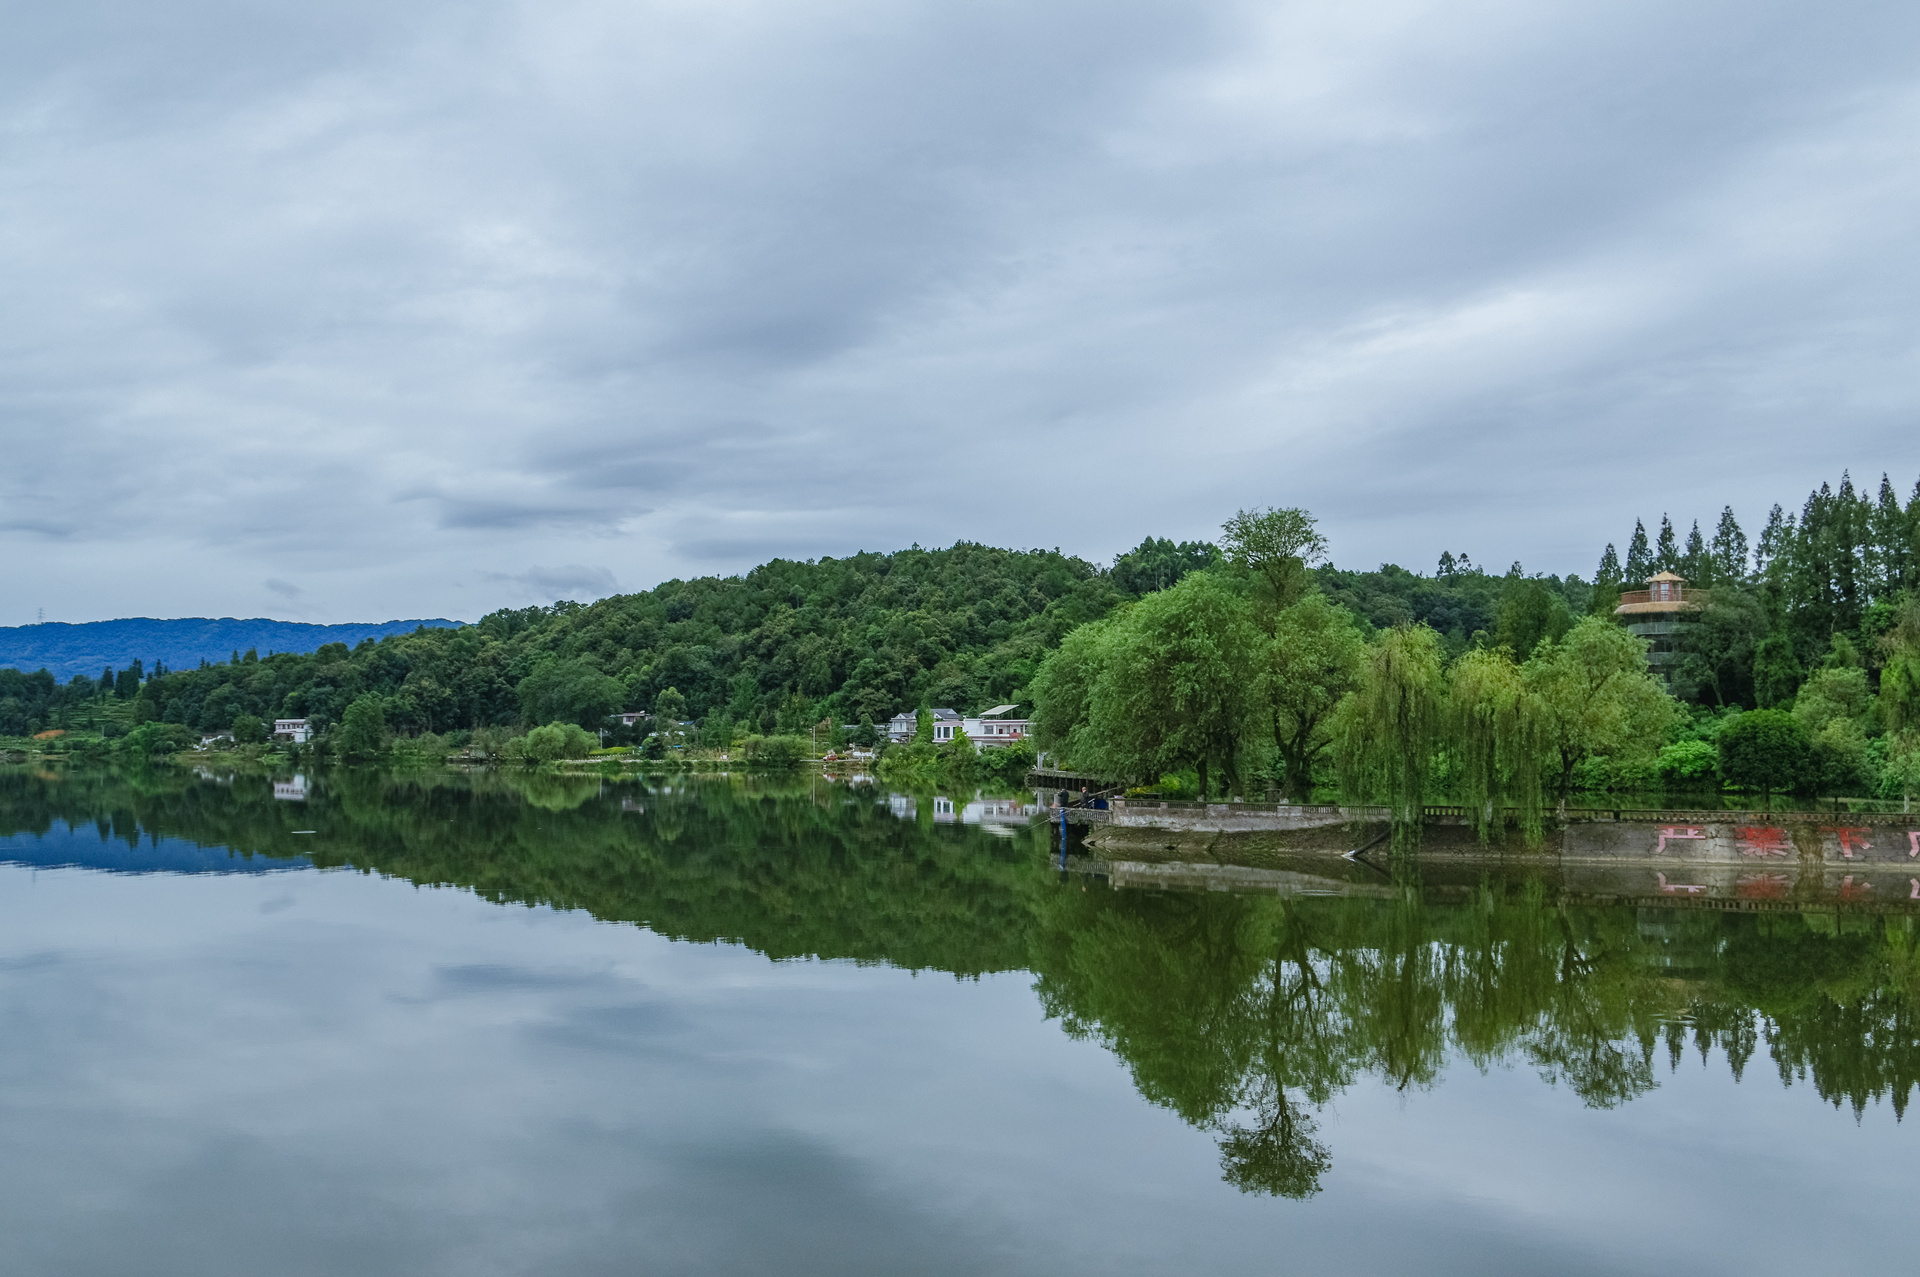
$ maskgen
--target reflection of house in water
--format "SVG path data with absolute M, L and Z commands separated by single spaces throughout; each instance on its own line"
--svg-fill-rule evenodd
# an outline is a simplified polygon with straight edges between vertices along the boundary
M 274 781 L 273 786 L 273 797 L 278 800 L 295 801 L 305 801 L 308 795 L 306 777 L 302 774 L 296 774 L 288 781 Z
M 934 823 L 978 826 L 992 834 L 1011 837 L 1044 808 L 1020 798 L 984 797 L 977 794 L 972 800 L 958 803 L 952 797 L 937 795 L 931 799 Z M 893 794 L 889 796 L 889 810 L 896 818 L 909 820 L 917 818 L 917 800 L 911 795 Z

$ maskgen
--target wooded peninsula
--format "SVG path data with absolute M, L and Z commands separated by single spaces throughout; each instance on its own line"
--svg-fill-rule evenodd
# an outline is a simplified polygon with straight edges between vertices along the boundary
M 1297 508 L 1240 511 L 1213 543 L 1148 538 L 1106 567 L 1055 551 L 998 549 L 976 544 L 765 564 L 741 576 L 675 580 L 638 594 L 494 612 L 476 624 L 326 645 L 309 654 L 241 652 L 188 669 L 105 668 L 99 678 L 0 670 L 0 735 L 39 752 L 172 753 L 215 737 L 239 747 L 265 742 L 274 719 L 306 719 L 310 758 L 501 757 L 553 756 L 632 748 L 666 758 L 784 752 L 768 742 L 805 738 L 811 751 L 877 743 L 888 718 L 929 708 L 1031 704 L 1034 731 L 991 770 L 1021 771 L 1036 744 L 1054 763 L 1168 793 L 1232 795 L 1275 789 L 1301 800 L 1319 788 L 1409 811 L 1439 795 L 1534 825 L 1543 809 L 1579 790 L 1712 786 L 1903 799 L 1920 777 L 1920 483 L 1903 505 L 1884 476 L 1875 495 L 1822 483 L 1796 515 L 1775 507 L 1752 543 L 1730 509 L 1682 537 L 1669 518 L 1603 550 L 1593 579 L 1489 570 L 1450 550 L 1427 575 L 1389 564 L 1369 573 L 1334 567 L 1312 515 Z M 1689 593 L 1663 626 L 1630 626 L 1619 608 L 1663 574 Z M 944 754 L 927 742 L 895 746 L 895 764 L 940 768 L 973 751 L 963 738 Z

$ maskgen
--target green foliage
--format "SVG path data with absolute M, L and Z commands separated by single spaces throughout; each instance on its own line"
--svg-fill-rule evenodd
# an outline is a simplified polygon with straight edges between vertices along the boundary
M 1496 824 L 1495 809 L 1512 806 L 1526 840 L 1538 843 L 1543 829 L 1543 776 L 1556 762 L 1547 715 L 1505 647 L 1466 653 L 1452 666 L 1447 694 L 1446 744 L 1454 759 L 1457 791 L 1482 842 L 1487 841 Z
M 1683 713 L 1646 666 L 1644 642 L 1604 618 L 1588 616 L 1576 623 L 1561 640 L 1544 645 L 1522 668 L 1527 687 L 1540 701 L 1553 760 L 1553 790 L 1563 808 L 1581 767 L 1596 758 L 1606 758 L 1614 768 L 1651 769 L 1655 754 Z
M 1754 696 L 1758 707 L 1769 708 L 1791 703 L 1802 678 L 1802 670 L 1794 651 L 1792 640 L 1782 629 L 1770 634 L 1758 643 L 1755 650 L 1753 669 Z
M 1317 530 L 1315 517 L 1300 508 L 1241 509 L 1223 525 L 1222 547 L 1229 560 L 1262 581 L 1265 602 L 1271 610 L 1291 606 L 1310 588 L 1307 568 L 1326 557 L 1327 541 Z
M 810 757 L 810 745 L 805 738 L 789 735 L 777 735 L 762 737 L 750 737 L 743 743 L 746 761 L 755 768 L 770 770 L 785 770 L 798 767 Z
M 387 724 L 383 699 L 376 694 L 367 693 L 358 697 L 348 706 L 331 743 L 340 756 L 348 761 L 361 762 L 377 760 L 385 755 L 388 743 Z
M 1678 674 L 1689 695 L 1719 706 L 1755 704 L 1757 661 L 1768 630 L 1767 614 L 1758 596 L 1733 584 L 1716 585 L 1709 606 L 1675 635 L 1674 647 L 1681 655 Z M 1779 696 L 1784 680 L 1769 667 L 1767 689 L 1769 696 Z M 1770 660 L 1778 660 L 1782 653 L 1777 648 Z M 1784 653 L 1790 661 L 1790 644 Z
M 136 726 L 114 741 L 113 748 L 115 753 L 130 760 L 143 760 L 179 752 L 193 745 L 193 733 L 178 725 L 148 722 Z
M 1715 745 L 1704 740 L 1688 739 L 1665 745 L 1659 750 L 1657 762 L 1661 778 L 1667 784 L 1677 786 L 1695 786 L 1711 780 L 1717 775 L 1718 750 Z
M 1089 762 L 1100 747 L 1089 732 L 1094 689 L 1110 659 L 1110 640 L 1119 621 L 1111 617 L 1076 628 L 1044 659 L 1031 684 L 1034 707 L 1032 724 L 1038 746 L 1056 754 L 1055 761 L 1071 768 L 1081 766 L 1083 758 Z
M 269 738 L 268 726 L 261 719 L 249 714 L 243 713 L 235 716 L 231 726 L 234 743 L 242 745 L 262 743 Z
M 535 763 L 549 763 L 564 759 L 584 759 L 591 753 L 597 744 L 597 738 L 574 723 L 555 721 L 547 725 L 535 728 L 511 744 L 508 757 L 516 756 Z
M 1443 727 L 1445 691 L 1439 637 L 1427 626 L 1403 626 L 1387 632 L 1370 648 L 1355 691 L 1341 702 L 1334 724 L 1334 746 L 1341 787 L 1350 800 L 1387 804 L 1397 844 L 1417 837 L 1432 767 L 1433 753 Z
M 1792 789 L 1806 771 L 1811 750 L 1811 738 L 1804 724 L 1791 713 L 1779 710 L 1756 710 L 1743 714 L 1721 729 L 1718 740 L 1719 770 L 1724 781 L 1730 785 L 1759 790 L 1767 798 L 1773 791 Z
M 590 660 L 577 656 L 569 659 L 542 661 L 519 683 L 518 694 L 523 717 L 530 722 L 559 721 L 600 726 L 608 716 L 622 707 L 627 690 L 620 681 L 604 673 Z
M 1366 642 L 1352 616 L 1315 591 L 1280 613 L 1260 659 L 1261 694 L 1271 718 L 1273 741 L 1282 763 L 1284 790 L 1288 796 L 1303 801 L 1310 796 L 1314 766 L 1331 742 L 1331 717 L 1341 698 L 1354 688 L 1366 659 Z
M 1492 643 L 1507 648 L 1517 660 L 1525 660 L 1542 641 L 1558 641 L 1573 625 L 1573 616 L 1564 595 L 1540 578 L 1523 578 L 1516 573 L 1511 575 L 1500 597 Z
M 1138 547 L 1116 558 L 1110 575 L 1115 586 L 1128 594 L 1138 596 L 1169 588 L 1189 573 L 1216 567 L 1221 561 L 1220 551 L 1210 543 L 1198 542 L 1175 543 L 1166 539 L 1147 537 Z
M 1241 778 L 1241 764 L 1257 701 L 1256 671 L 1262 640 L 1248 603 L 1212 573 L 1193 573 L 1171 588 L 1148 596 L 1126 609 L 1105 632 L 1098 669 L 1086 699 L 1086 723 L 1071 752 L 1075 761 L 1111 776 L 1144 780 L 1189 764 L 1199 769 L 1203 794 L 1210 790 L 1209 767 L 1219 765 L 1231 787 Z

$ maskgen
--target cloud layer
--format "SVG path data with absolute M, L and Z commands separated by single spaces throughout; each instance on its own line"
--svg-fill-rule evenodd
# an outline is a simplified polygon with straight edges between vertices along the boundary
M 1341 563 L 1427 566 L 1444 546 L 1488 562 L 1581 572 L 1639 516 L 1710 517 L 1732 502 L 1749 523 L 1842 468 L 1915 480 L 1916 213 L 1920 213 L 1920 12 L 1871 4 L 1267 4 L 597 3 L 137 5 L 82 1 L 20 15 L 0 61 L 0 495 L 0 623 L 138 614 L 458 615 L 758 562 L 964 538 L 1109 556 L 1145 535 L 1208 536 L 1237 505 L 1302 503 L 1321 513 Z

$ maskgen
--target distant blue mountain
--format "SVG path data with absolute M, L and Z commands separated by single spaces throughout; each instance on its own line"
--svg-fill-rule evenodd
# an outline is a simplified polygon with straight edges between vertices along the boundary
M 11 666 L 28 673 L 45 667 L 63 683 L 78 673 L 98 678 L 106 666 L 121 670 L 139 658 L 150 672 L 157 659 L 172 669 L 196 668 L 201 660 L 226 661 L 234 651 L 310 653 L 326 643 L 339 642 L 355 645 L 363 639 L 409 632 L 419 627 L 455 627 L 462 623 L 445 619 L 395 620 L 383 623 L 322 625 L 265 619 L 201 618 L 165 619 L 129 618 L 76 624 L 51 622 L 19 627 L 0 627 L 0 667 Z

